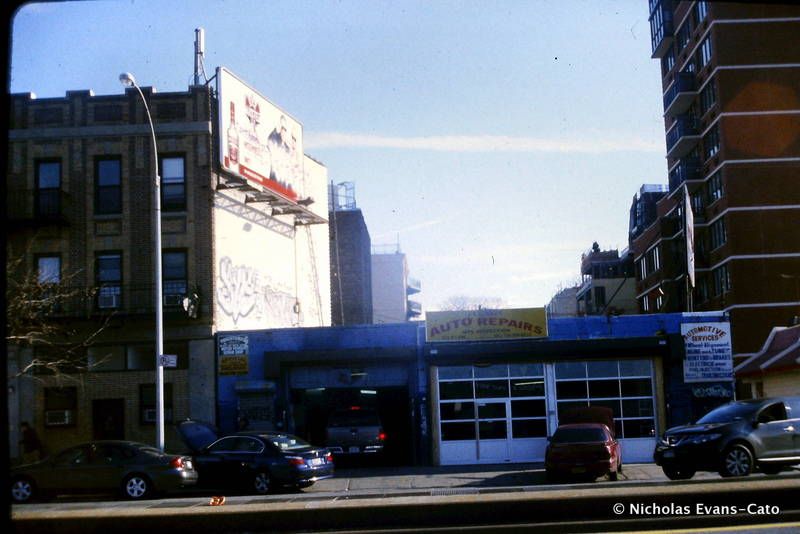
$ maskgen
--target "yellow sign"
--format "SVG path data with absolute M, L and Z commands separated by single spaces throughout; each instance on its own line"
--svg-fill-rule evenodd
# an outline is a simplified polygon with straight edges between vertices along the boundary
M 249 370 L 248 361 L 248 355 L 244 356 L 224 356 L 220 358 L 219 365 L 219 375 L 247 375 Z
M 486 309 L 458 311 L 426 312 L 426 338 L 428 342 L 472 341 L 483 340 L 516 339 L 548 337 L 546 313 L 544 308 L 525 308 L 521 309 L 504 309 L 500 310 Z

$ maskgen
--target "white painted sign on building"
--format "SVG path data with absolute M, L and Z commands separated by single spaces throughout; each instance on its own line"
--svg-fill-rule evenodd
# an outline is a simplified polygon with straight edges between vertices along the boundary
M 688 383 L 699 382 L 733 381 L 733 366 L 730 327 L 730 322 L 718 322 L 716 323 L 689 323 L 681 325 L 681 332 L 685 343 L 684 382 Z

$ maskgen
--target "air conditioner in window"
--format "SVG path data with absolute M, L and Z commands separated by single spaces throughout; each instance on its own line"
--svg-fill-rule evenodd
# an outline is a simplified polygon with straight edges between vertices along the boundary
M 121 303 L 121 295 L 117 294 L 100 294 L 98 297 L 98 308 L 119 308 Z
M 184 296 L 181 294 L 165 294 L 163 297 L 164 302 L 164 306 L 173 307 L 182 306 Z
M 45 423 L 49 426 L 68 425 L 73 423 L 74 419 L 72 410 L 50 410 L 45 412 Z

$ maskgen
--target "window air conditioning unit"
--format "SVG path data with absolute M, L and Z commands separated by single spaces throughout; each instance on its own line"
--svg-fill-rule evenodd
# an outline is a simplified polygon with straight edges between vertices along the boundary
M 163 297 L 164 302 L 164 306 L 175 307 L 182 306 L 184 296 L 181 294 L 165 294 Z
M 98 297 L 98 307 L 103 309 L 112 308 L 119 308 L 121 301 L 121 294 L 100 294 Z
M 68 425 L 73 423 L 73 410 L 50 410 L 45 412 L 45 421 L 46 425 L 51 426 Z

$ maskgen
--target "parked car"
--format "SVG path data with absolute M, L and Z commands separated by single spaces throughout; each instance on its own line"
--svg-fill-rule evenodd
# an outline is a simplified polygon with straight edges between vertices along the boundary
M 303 488 L 311 486 L 316 481 L 334 476 L 334 467 L 332 455 L 327 449 L 313 446 L 297 436 L 277 431 L 246 431 L 220 437 L 213 426 L 188 419 L 178 424 L 178 429 L 186 444 L 192 451 L 195 466 L 199 474 L 199 486 L 211 488 L 228 488 L 258 494 L 265 494 L 277 487 L 289 487 Z
M 326 429 L 326 445 L 334 454 L 374 454 L 383 452 L 386 438 L 380 418 L 374 410 L 354 406 L 347 410 L 335 411 L 329 416 Z
M 172 491 L 196 485 L 198 474 L 194 468 L 191 458 L 162 452 L 152 446 L 130 441 L 95 441 L 71 447 L 39 462 L 14 468 L 11 472 L 11 498 L 14 503 L 26 503 L 36 499 L 61 494 L 116 492 L 129 499 L 144 499 L 160 492 Z
M 756 468 L 767 474 L 776 474 L 784 467 L 800 463 L 800 397 L 788 397 L 747 400 L 732 402 L 714 409 L 693 424 L 668 429 L 654 450 L 654 460 L 663 470 L 667 477 L 673 480 L 689 479 L 698 471 L 717 471 L 724 477 L 747 476 Z
M 601 476 L 608 476 L 610 480 L 617 480 L 622 468 L 620 446 L 613 433 L 607 425 L 602 423 L 578 423 L 560 425 L 550 438 L 545 455 L 545 467 L 547 480 L 553 481 L 569 476 L 589 477 L 593 480 Z

